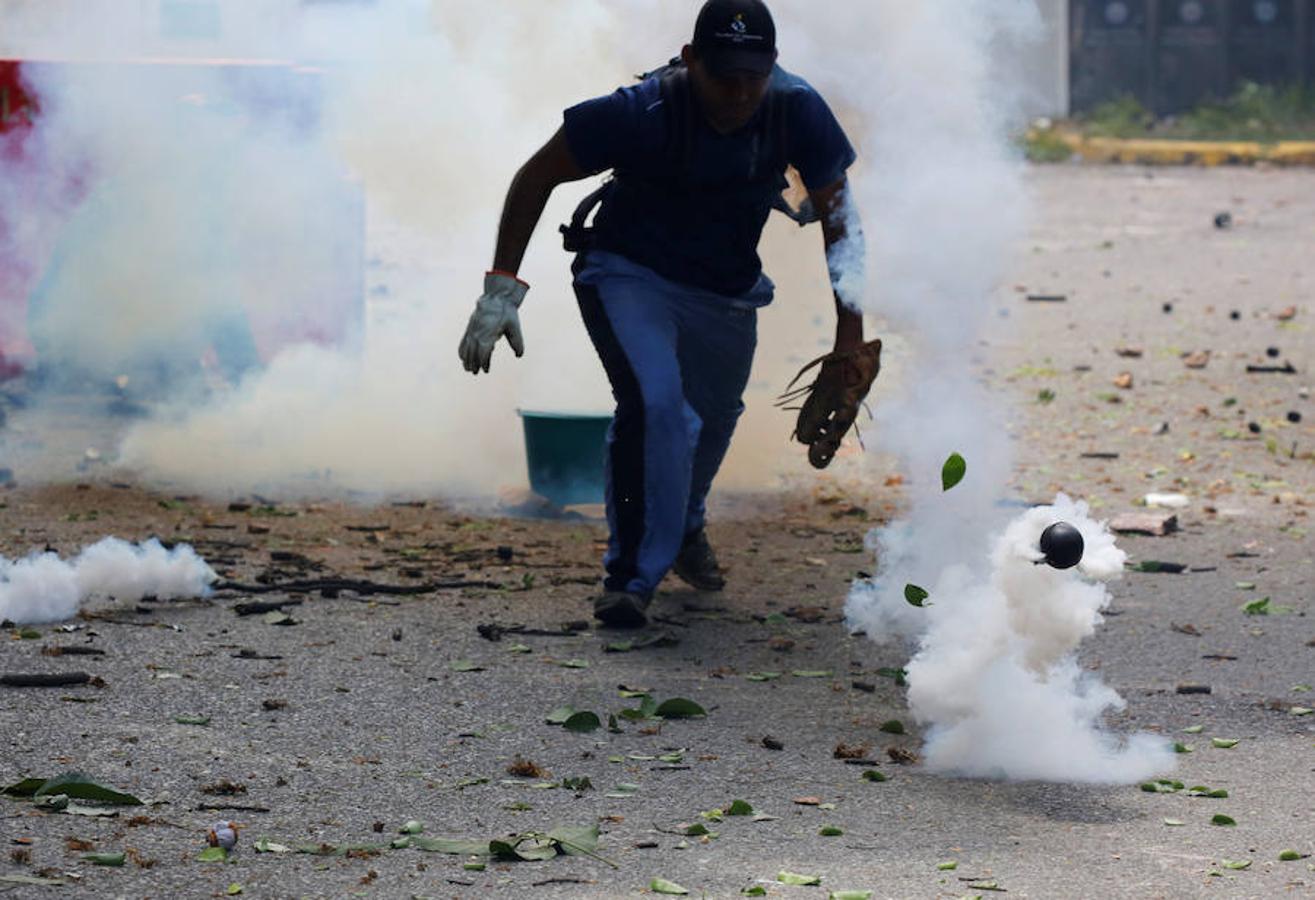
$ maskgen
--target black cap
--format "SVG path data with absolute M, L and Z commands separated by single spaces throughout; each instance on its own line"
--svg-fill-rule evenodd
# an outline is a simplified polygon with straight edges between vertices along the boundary
M 771 73 L 776 57 L 776 32 L 774 22 L 766 5 L 760 0 L 707 0 L 697 17 L 692 47 L 707 67 L 718 74 L 736 71 L 747 71 L 762 75 Z

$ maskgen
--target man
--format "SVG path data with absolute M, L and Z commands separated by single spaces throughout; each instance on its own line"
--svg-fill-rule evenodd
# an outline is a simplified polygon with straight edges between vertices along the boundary
M 558 185 L 612 169 L 614 177 L 584 203 L 566 232 L 568 249 L 577 251 L 574 286 L 586 326 L 609 378 L 618 407 L 608 436 L 607 511 L 610 532 L 603 595 L 594 600 L 594 616 L 615 628 L 643 626 L 654 590 L 669 569 L 698 590 L 719 591 L 725 582 L 704 530 L 706 496 L 732 438 L 756 343 L 756 309 L 770 302 L 774 291 L 756 251 L 770 209 L 780 207 L 787 165 L 798 170 L 821 223 L 834 286 L 862 246 L 844 175 L 856 154 L 826 103 L 807 83 L 777 67 L 776 33 L 771 14 L 761 0 L 708 0 L 697 17 L 693 40 L 669 66 L 633 85 L 565 110 L 563 127 L 516 173 L 503 209 L 493 267 L 458 351 L 468 372 L 488 371 L 493 346 L 504 334 L 518 357 L 524 349 L 517 311 L 529 286 L 515 276 L 550 193 Z M 844 304 L 836 291 L 836 351 L 854 350 L 864 343 L 857 303 Z M 600 204 L 591 230 L 582 225 L 595 202 Z

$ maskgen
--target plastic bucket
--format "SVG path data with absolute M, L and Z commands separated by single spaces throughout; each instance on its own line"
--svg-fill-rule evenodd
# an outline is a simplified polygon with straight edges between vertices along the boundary
M 604 502 L 605 489 L 604 469 L 607 431 L 613 416 L 605 414 L 580 414 L 519 410 L 523 425 L 529 478 L 531 489 L 558 505 Z

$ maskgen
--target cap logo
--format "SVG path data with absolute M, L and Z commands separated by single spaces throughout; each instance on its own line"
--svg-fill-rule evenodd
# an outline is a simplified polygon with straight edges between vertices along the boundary
M 749 42 L 760 42 L 764 40 L 763 36 L 748 33 L 748 26 L 742 13 L 737 13 L 729 26 L 729 31 L 715 32 L 714 37 L 718 39 L 727 40 L 735 44 L 743 44 Z

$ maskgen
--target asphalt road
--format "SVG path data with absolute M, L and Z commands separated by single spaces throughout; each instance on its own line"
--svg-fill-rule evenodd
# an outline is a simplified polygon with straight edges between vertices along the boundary
M 1059 488 L 1092 499 L 1101 517 L 1131 510 L 1146 491 L 1181 491 L 1192 499 L 1174 536 L 1122 538 L 1133 559 L 1183 562 L 1184 574 L 1132 573 L 1114 584 L 1112 614 L 1080 656 L 1129 702 L 1108 724 L 1117 731 L 1154 730 L 1193 746 L 1171 778 L 1229 791 L 1225 800 L 1107 786 L 994 782 L 934 776 L 889 755 L 921 743 L 898 686 L 876 670 L 903 664 L 906 650 L 848 635 L 839 617 L 849 581 L 871 565 L 862 537 L 901 503 L 879 457 L 867 477 L 809 492 L 720 500 L 712 537 L 734 575 L 726 594 L 701 598 L 668 582 L 648 648 L 606 652 L 621 636 L 598 631 L 482 637 L 477 625 L 518 623 L 549 632 L 586 615 L 603 527 L 595 520 L 542 521 L 462 514 L 437 503 L 359 509 L 332 503 L 241 509 L 91 480 L 85 489 L 21 485 L 4 498 L 2 548 L 10 557 L 46 542 L 67 553 L 104 534 L 189 540 L 230 579 L 348 577 L 402 585 L 459 578 L 500 584 L 409 596 L 303 593 L 288 626 L 234 613 L 240 590 L 197 603 L 100 606 L 70 634 L 45 626 L 0 644 L 2 672 L 88 670 L 106 686 L 0 690 L 0 782 L 76 769 L 148 802 L 107 819 L 43 813 L 18 800 L 0 800 L 1 877 L 44 874 L 62 886 L 0 885 L 14 896 L 210 897 L 239 886 L 244 897 L 640 896 L 659 877 L 708 897 L 731 897 L 758 885 L 771 897 L 825 897 L 830 891 L 870 890 L 874 897 L 1279 897 L 1313 893 L 1315 716 L 1292 713 L 1314 705 L 1315 627 L 1312 623 L 1312 433 L 1310 303 L 1315 176 L 1302 172 L 1058 168 L 1032 171 L 1039 216 L 1015 271 L 993 299 L 1001 311 L 985 354 L 984 374 L 1016 407 L 1018 496 L 1044 500 Z M 600 826 L 598 858 L 579 855 L 468 868 L 469 856 L 363 846 L 389 843 L 409 819 L 423 821 L 426 836 L 485 840 L 567 826 Z M 637 706 L 618 686 L 700 703 L 706 718 L 631 721 L 579 735 L 544 720 L 562 705 L 606 715 Z M 222 818 L 244 825 L 229 863 L 199 862 L 207 826 Z M 1275 345 L 1299 375 L 1246 374 Z M 81 847 L 130 854 L 122 869 L 87 864 Z M 352 853 L 256 853 L 259 838 L 278 842 Z M 43 647 L 79 644 L 104 650 L 104 656 L 43 656 Z M 703 818 L 739 798 L 758 816 Z M 820 887 L 776 884 L 781 871 L 819 876 Z M 835 758 L 839 744 L 865 749 L 871 765 Z M 1245 615 L 1241 605 L 1268 595 L 1270 615 Z M 1187 368 L 1182 354 L 1211 350 L 1205 369 Z M 877 730 L 891 718 L 906 724 L 905 737 Z M 1231 230 L 1212 225 L 1221 209 L 1233 211 Z M 1210 694 L 1178 694 L 1185 683 L 1210 685 Z M 1064 295 L 1065 302 L 1029 302 L 1028 294 Z

